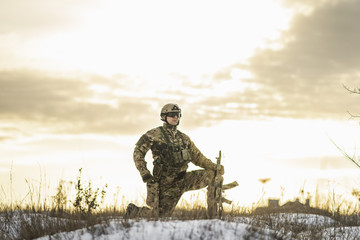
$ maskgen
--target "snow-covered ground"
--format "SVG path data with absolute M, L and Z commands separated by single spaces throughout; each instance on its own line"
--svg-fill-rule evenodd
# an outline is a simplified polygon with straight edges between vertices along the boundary
M 179 239 L 220 239 L 224 240 L 239 239 L 355 239 L 360 239 L 360 226 L 355 227 L 345 226 L 329 217 L 307 214 L 274 214 L 265 216 L 234 217 L 223 220 L 214 219 L 210 220 L 157 220 L 133 219 L 127 220 L 119 218 L 107 220 L 102 224 L 98 224 L 92 227 L 84 228 L 68 232 L 62 232 L 37 238 L 38 240 L 59 239 L 72 239 L 85 240 L 96 239 L 111 240 L 115 239 L 148 240 L 170 239 L 174 240 Z M 10 218 L 0 217 L 1 223 L 0 231 L 8 233 L 9 240 L 19 238 L 19 232 L 21 227 L 19 223 L 19 216 L 12 216 L 12 223 L 6 223 L 5 220 Z M 52 221 L 63 222 L 67 220 L 45 217 L 37 223 L 45 225 Z

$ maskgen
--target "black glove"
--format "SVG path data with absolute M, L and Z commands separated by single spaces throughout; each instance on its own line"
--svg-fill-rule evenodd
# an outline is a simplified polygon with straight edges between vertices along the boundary
M 143 176 L 142 177 L 143 182 L 148 183 L 146 182 L 151 182 L 153 180 L 153 176 L 149 173 L 147 173 Z
M 222 165 L 220 165 L 219 173 L 220 175 L 224 175 L 224 166 Z M 216 173 L 217 169 L 217 164 L 213 164 L 212 171 L 213 169 Z

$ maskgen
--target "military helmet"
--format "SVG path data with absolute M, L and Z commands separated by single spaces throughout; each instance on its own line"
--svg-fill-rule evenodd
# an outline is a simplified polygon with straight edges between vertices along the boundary
M 177 112 L 181 114 L 181 110 L 177 104 L 171 103 L 167 103 L 169 104 L 164 105 L 162 109 L 161 110 L 160 116 L 161 116 L 165 115 L 170 112 Z

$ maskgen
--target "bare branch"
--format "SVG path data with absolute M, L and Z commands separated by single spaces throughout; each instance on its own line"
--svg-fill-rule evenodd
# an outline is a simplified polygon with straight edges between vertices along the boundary
M 351 113 L 348 111 L 347 111 L 350 116 L 350 118 L 348 119 L 360 118 L 360 115 L 355 115 Z
M 355 160 L 355 157 L 352 157 L 347 154 L 344 149 L 340 148 L 331 138 L 330 140 L 336 147 L 346 158 L 352 162 L 359 168 L 360 168 L 359 162 Z
M 347 86 L 344 84 L 341 85 L 351 94 L 360 94 L 360 88 L 357 88 L 351 89 Z M 350 119 L 356 118 L 360 118 L 360 115 L 355 115 L 351 113 L 348 111 L 347 111 L 350 116 L 349 120 Z
M 356 94 L 360 94 L 360 88 L 357 88 L 351 89 L 345 85 L 343 84 L 342 83 L 343 86 L 348 92 Z

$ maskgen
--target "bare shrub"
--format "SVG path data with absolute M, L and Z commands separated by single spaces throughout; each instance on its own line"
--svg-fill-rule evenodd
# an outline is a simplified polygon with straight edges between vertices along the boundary
M 82 170 L 82 168 L 79 169 L 79 174 L 77 178 L 77 181 L 75 185 L 76 193 L 76 197 L 74 203 L 73 201 L 73 206 L 79 211 L 83 214 L 88 214 L 92 213 L 93 210 L 95 210 L 100 206 L 98 197 L 100 197 L 101 204 L 102 203 L 103 203 L 106 193 L 107 184 L 103 187 L 101 192 L 99 188 L 93 189 L 91 181 L 88 181 L 88 183 L 86 187 L 84 187 L 81 176 Z

